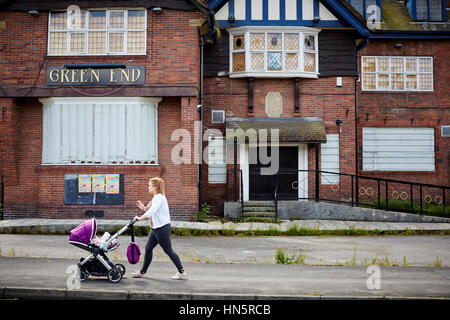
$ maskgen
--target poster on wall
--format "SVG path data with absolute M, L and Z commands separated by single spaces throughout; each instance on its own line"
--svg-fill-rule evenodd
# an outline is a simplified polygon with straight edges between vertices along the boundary
M 103 175 L 93 175 L 92 178 L 92 192 L 104 193 L 105 191 L 105 176 Z
M 106 177 L 106 193 L 113 194 L 119 194 L 120 192 L 120 175 L 118 174 L 107 174 Z
M 78 175 L 78 192 L 81 193 L 90 193 L 91 191 L 91 177 L 90 175 L 82 174 L 80 175 Z

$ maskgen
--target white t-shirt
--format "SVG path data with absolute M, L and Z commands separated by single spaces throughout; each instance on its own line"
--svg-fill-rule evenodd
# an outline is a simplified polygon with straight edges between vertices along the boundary
M 159 228 L 169 223 L 170 223 L 170 219 L 169 208 L 167 200 L 164 194 L 159 193 L 154 196 L 152 200 L 152 204 L 150 208 L 144 215 L 148 218 L 152 217 L 153 227 L 154 229 Z

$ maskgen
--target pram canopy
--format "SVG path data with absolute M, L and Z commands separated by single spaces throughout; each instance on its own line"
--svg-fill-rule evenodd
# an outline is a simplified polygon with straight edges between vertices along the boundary
M 96 234 L 97 228 L 97 224 L 95 218 L 92 218 L 92 219 L 84 221 L 84 222 L 75 228 L 70 231 L 70 234 L 69 241 L 78 242 L 88 245 L 92 239 Z

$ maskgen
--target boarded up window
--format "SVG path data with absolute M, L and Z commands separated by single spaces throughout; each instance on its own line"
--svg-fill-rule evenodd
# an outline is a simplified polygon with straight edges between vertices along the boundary
M 226 146 L 224 137 L 210 137 L 208 147 L 208 182 L 212 184 L 217 183 L 226 183 Z
M 157 103 L 141 98 L 111 99 L 52 98 L 43 100 L 43 141 L 42 164 L 144 164 L 157 163 Z
M 434 128 L 373 128 L 367 127 L 363 129 L 363 170 L 368 171 L 435 171 L 434 136 Z
M 339 173 L 339 134 L 327 134 L 327 142 L 321 145 L 321 171 L 334 172 Z M 325 173 L 321 173 L 321 184 L 339 184 L 339 174 Z

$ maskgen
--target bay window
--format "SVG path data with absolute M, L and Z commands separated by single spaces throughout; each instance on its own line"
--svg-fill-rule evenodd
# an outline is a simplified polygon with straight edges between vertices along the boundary
M 243 27 L 230 29 L 230 77 L 300 77 L 317 78 L 318 74 L 318 34 L 319 30 L 311 28 L 300 27 L 278 28 Z

